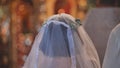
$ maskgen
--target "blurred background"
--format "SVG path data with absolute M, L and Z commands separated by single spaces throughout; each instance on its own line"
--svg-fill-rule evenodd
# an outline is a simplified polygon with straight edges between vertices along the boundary
M 42 24 L 48 17 L 52 15 L 57 14 L 59 9 L 64 9 L 66 13 L 70 14 L 74 17 L 76 18 L 80 18 L 82 22 L 85 19 L 87 12 L 93 8 L 98 7 L 96 8 L 103 7 L 120 7 L 120 0 L 0 0 L 0 68 L 21 68 L 24 63 L 25 60 L 32 46 L 33 41 L 36 35 L 39 31 L 40 28 Z

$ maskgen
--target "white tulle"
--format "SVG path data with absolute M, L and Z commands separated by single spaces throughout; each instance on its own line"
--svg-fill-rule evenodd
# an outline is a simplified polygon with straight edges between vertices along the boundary
M 110 34 L 108 42 L 106 51 L 104 60 L 102 68 L 120 68 L 120 24 L 118 25 L 114 28 Z
M 72 24 L 76 23 L 74 18 L 71 16 L 67 14 L 59 14 L 51 17 L 47 20 L 45 25 L 43 25 L 43 26 L 38 34 L 39 35 L 37 35 L 30 53 L 28 56 L 24 65 L 23 68 L 100 68 L 100 64 L 99 60 L 98 55 L 94 46 L 91 40 L 85 31 L 82 26 L 74 26 L 75 29 L 72 29 L 69 25 L 71 22 Z
M 120 23 L 120 8 L 110 7 L 112 8 L 108 7 L 110 8 L 95 8 L 90 10 L 87 14 L 83 22 L 82 22 L 85 29 L 89 36 L 93 42 L 94 44 L 100 59 L 101 65 L 102 65 L 105 53 L 105 51 L 106 49 L 109 36 L 110 33 L 114 27 Z

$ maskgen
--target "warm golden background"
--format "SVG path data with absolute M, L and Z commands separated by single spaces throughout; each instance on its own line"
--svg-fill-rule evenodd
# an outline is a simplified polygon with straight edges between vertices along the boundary
M 76 18 L 80 18 L 82 22 L 86 16 L 86 13 L 91 9 L 95 7 L 99 8 L 100 7 L 120 7 L 120 0 L 0 0 L 0 68 L 21 68 L 22 64 L 23 66 L 24 61 L 30 50 L 33 42 L 34 38 L 38 32 L 43 22 L 44 21 L 50 16 L 56 14 L 57 14 L 59 9 L 64 9 L 66 13 L 70 14 Z

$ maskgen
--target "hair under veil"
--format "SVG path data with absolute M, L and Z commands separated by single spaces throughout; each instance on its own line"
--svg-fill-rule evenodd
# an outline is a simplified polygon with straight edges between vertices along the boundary
M 82 26 L 80 26 L 76 25 L 76 23 L 75 19 L 71 16 L 67 14 L 61 13 L 63 14 L 59 14 L 51 16 L 41 28 L 40 33 L 39 31 L 38 35 L 37 35 L 30 53 L 28 56 L 24 65 L 23 68 L 100 68 L 100 65 L 98 55 L 94 46 L 91 40 L 85 31 Z M 72 24 L 73 28 L 69 25 Z

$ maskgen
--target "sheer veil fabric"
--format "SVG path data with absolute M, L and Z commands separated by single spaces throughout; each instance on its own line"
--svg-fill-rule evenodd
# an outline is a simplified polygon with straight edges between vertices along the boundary
M 74 25 L 73 26 L 73 28 L 71 28 L 70 24 L 76 24 L 74 23 L 76 23 L 74 18 L 68 14 L 62 13 L 63 14 L 59 14 L 51 16 L 41 28 L 40 33 L 39 31 L 38 35 L 37 35 L 30 53 L 27 58 L 23 67 L 24 68 L 100 68 L 100 64 L 98 55 L 94 46 L 91 40 L 87 34 L 82 26 Z
M 106 51 L 105 56 L 103 63 L 103 66 L 101 67 L 106 68 L 120 68 L 120 24 L 118 24 L 112 31 L 109 37 L 109 38 Z
M 82 23 L 83 23 L 83 26 L 89 36 L 93 42 L 98 53 L 100 59 L 101 65 L 102 65 L 106 49 L 109 36 L 110 33 L 115 26 L 119 24 L 120 20 L 120 8 L 93 8 L 95 9 L 91 9 L 87 14 L 86 17 Z

